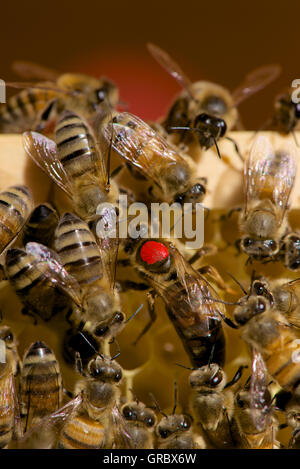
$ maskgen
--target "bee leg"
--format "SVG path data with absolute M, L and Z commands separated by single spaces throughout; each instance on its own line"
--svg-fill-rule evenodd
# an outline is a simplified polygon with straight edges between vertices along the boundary
M 131 266 L 131 263 L 129 259 L 118 259 L 117 262 L 118 265 L 122 267 L 126 267 Z
M 216 254 L 218 250 L 216 246 L 209 244 L 207 244 L 202 248 L 197 251 L 189 260 L 189 262 L 191 265 L 195 264 L 198 260 L 205 256 L 215 255 Z
M 87 377 L 86 373 L 84 371 L 82 361 L 79 352 L 75 352 L 75 370 L 81 375 L 85 377 Z
M 35 314 L 27 310 L 26 307 L 23 307 L 22 312 L 21 310 L 21 314 L 32 317 L 34 320 L 34 325 L 37 325 L 38 323 L 38 322 L 37 318 Z
M 242 210 L 242 207 L 237 207 L 233 208 L 226 213 L 220 216 L 219 221 L 226 221 L 230 219 L 234 213 L 243 211 Z
M 220 289 L 232 294 L 233 294 L 237 293 L 233 289 L 229 288 L 224 281 L 215 267 L 208 265 L 204 265 L 206 266 L 202 266 L 198 269 L 197 269 L 200 274 L 208 274 Z
M 111 180 L 112 179 L 116 177 L 125 166 L 122 164 L 120 165 L 113 170 L 110 175 Z
M 120 285 L 121 289 L 120 291 L 134 290 L 142 291 L 149 290 L 149 286 L 147 284 L 140 282 L 136 282 L 128 280 L 122 280 L 117 282 Z
M 155 300 L 156 294 L 155 294 L 152 289 L 151 291 L 147 292 L 147 297 L 148 309 L 150 316 L 150 320 L 145 326 L 137 338 L 133 343 L 134 347 L 137 344 L 144 334 L 148 331 L 155 321 L 157 317 L 157 315 L 155 309 Z
M 71 321 L 70 317 L 72 316 L 73 310 L 71 307 L 67 312 L 65 316 L 65 319 L 68 324 L 72 326 L 73 326 L 73 321 Z

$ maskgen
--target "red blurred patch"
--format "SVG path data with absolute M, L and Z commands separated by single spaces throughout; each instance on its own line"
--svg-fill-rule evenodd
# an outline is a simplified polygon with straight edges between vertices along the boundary
M 141 249 L 140 254 L 142 261 L 148 264 L 154 264 L 158 262 L 160 262 L 167 258 L 168 258 L 169 254 L 167 247 L 162 243 L 154 241 L 149 241 L 144 244 L 143 245 Z
M 165 114 L 173 98 L 181 89 L 174 79 L 163 70 L 154 60 L 147 51 L 145 46 L 145 51 L 131 51 L 113 50 L 109 53 L 105 53 L 94 54 L 89 57 L 71 64 L 71 69 L 76 67 L 76 70 L 96 76 L 104 75 L 112 79 L 118 85 L 120 92 L 120 99 L 128 104 L 128 111 L 139 116 L 145 120 L 155 120 Z

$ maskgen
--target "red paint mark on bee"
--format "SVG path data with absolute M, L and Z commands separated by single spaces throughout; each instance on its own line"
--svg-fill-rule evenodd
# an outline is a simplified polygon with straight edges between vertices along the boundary
M 169 252 L 166 246 L 162 243 L 154 241 L 147 241 L 142 247 L 140 253 L 140 254 L 142 261 L 147 263 L 148 264 L 153 264 L 164 260 L 169 257 Z

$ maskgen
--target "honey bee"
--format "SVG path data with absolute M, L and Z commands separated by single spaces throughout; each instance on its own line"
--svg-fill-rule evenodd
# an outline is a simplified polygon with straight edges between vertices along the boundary
M 95 139 L 93 131 L 86 121 L 74 113 L 66 112 L 58 120 L 55 131 L 55 142 L 42 135 L 35 132 L 27 132 L 23 134 L 25 151 L 43 171 L 47 173 L 61 189 L 65 191 L 72 201 L 76 214 L 95 229 L 96 223 L 100 219 L 109 228 L 116 216 L 118 195 L 118 189 L 116 184 L 110 180 L 109 167 L 105 167 L 104 155 Z M 106 257 L 104 266 L 112 266 L 118 250 L 118 238 L 110 236 L 106 238 L 105 233 L 96 237 L 100 247 L 106 246 L 101 251 Z M 114 285 L 114 270 L 108 270 L 111 285 Z M 103 207 L 97 214 L 97 208 Z
M 156 419 L 154 411 L 152 409 L 148 408 L 142 402 L 136 401 L 132 401 L 134 402 L 129 402 L 124 405 L 121 410 L 122 415 L 126 421 L 127 425 L 127 431 L 131 438 L 131 447 L 137 449 L 154 449 L 153 432 L 154 428 L 156 424 Z
M 65 213 L 60 220 L 56 231 L 55 240 L 55 248 L 61 260 L 64 267 L 69 274 L 76 279 L 81 288 L 80 301 L 81 308 L 75 310 L 75 322 L 79 329 L 99 340 L 107 340 L 112 338 L 120 332 L 125 325 L 125 315 L 120 311 L 121 307 L 119 295 L 116 289 L 111 289 L 110 285 L 101 261 L 101 254 L 94 236 L 86 223 L 74 214 L 69 213 Z
M 297 164 L 297 153 L 294 146 L 286 144 L 284 148 L 274 150 L 268 137 L 260 136 L 255 140 L 248 159 L 245 163 L 244 179 L 246 199 L 245 207 L 240 216 L 240 230 L 242 234 L 240 241 L 240 248 L 252 259 L 275 258 L 280 249 L 281 239 L 288 231 L 286 215 L 290 194 L 294 184 Z
M 280 428 L 290 427 L 292 430 L 292 434 L 289 443 L 288 447 L 294 449 L 300 449 L 300 407 L 299 392 L 292 393 L 281 390 L 276 395 L 276 410 L 284 411 L 285 421 L 286 423 L 280 425 Z
M 15 376 L 19 369 L 19 359 L 16 347 L 16 343 L 13 334 L 8 326 L 0 326 L 0 350 L 1 354 L 0 367 L 0 426 L 1 430 L 0 437 L 0 448 L 6 448 L 12 438 L 16 438 L 21 436 L 21 429 L 19 411 L 15 381 Z
M 236 393 L 234 402 L 235 408 L 234 416 L 236 420 L 241 440 L 239 447 L 246 449 L 279 449 L 279 444 L 275 439 L 276 433 L 278 429 L 278 423 L 274 413 L 274 407 L 272 404 L 272 399 L 268 387 L 268 375 L 264 361 L 261 354 L 257 350 L 253 349 L 252 367 L 252 371 L 250 383 L 250 389 L 246 387 Z
M 76 384 L 75 394 L 82 393 L 82 404 L 72 419 L 68 420 L 64 426 L 60 435 L 58 447 L 66 449 L 85 449 L 115 448 L 115 441 L 120 441 L 121 437 L 130 444 L 131 438 L 127 431 L 127 425 L 120 412 L 117 404 L 120 398 L 120 392 L 119 388 L 123 375 L 122 367 L 112 358 L 98 355 L 96 358 L 91 360 L 87 368 L 87 372 L 83 371 L 81 362 L 78 356 L 76 364 L 78 372 L 83 375 L 85 379 Z
M 5 268 L 7 276 L 14 290 L 24 305 L 23 313 L 37 317 L 45 321 L 49 320 L 59 311 L 68 311 L 73 303 L 80 304 L 79 290 L 79 286 L 74 278 L 70 276 L 63 267 L 57 254 L 50 249 L 38 243 L 31 242 L 27 244 L 25 249 L 14 248 L 7 251 L 5 262 Z
M 222 319 L 226 321 L 224 304 L 214 302 L 214 298 L 218 298 L 217 293 L 207 280 L 186 261 L 173 244 L 165 240 L 138 239 L 126 246 L 125 250 L 130 256 L 131 262 L 137 272 L 150 288 L 148 295 L 148 306 L 151 319 L 138 337 L 135 343 L 147 332 L 156 318 L 156 313 L 154 307 L 154 300 L 156 296 L 160 296 L 164 302 L 168 316 L 181 340 L 193 366 L 198 367 L 205 365 L 211 361 L 223 367 L 225 359 L 225 339 L 222 324 Z
M 240 299 L 234 311 L 234 321 L 241 327 L 242 333 L 242 337 L 251 347 L 256 349 L 261 354 L 270 375 L 281 387 L 288 391 L 292 391 L 297 388 L 300 381 L 300 364 L 297 358 L 299 345 L 299 335 L 297 330 L 290 322 L 288 301 L 288 297 L 292 293 L 293 287 L 288 292 L 289 286 L 285 291 L 277 292 L 277 300 L 275 301 L 272 293 L 266 288 L 265 283 L 255 279 L 252 283 L 249 293 Z
M 22 370 L 20 378 L 20 404 L 21 416 L 25 418 L 24 432 L 25 432 L 33 425 L 45 416 L 49 415 L 59 409 L 62 404 L 62 379 L 58 362 L 54 354 L 44 342 L 39 341 L 32 344 L 24 355 L 22 366 Z
M 37 206 L 32 212 L 24 228 L 23 233 L 23 245 L 25 245 L 29 242 L 36 242 L 44 245 L 48 247 L 52 247 L 54 240 L 54 235 L 59 219 L 59 217 L 55 209 L 49 204 L 45 203 Z
M 292 271 L 298 271 L 300 268 L 300 235 L 298 231 L 291 231 L 286 234 L 281 240 L 281 247 L 276 259 L 282 262 L 286 268 Z
M 192 426 L 192 418 L 188 415 L 180 414 L 176 414 L 177 400 L 177 386 L 175 382 L 175 394 L 174 405 L 172 413 L 168 416 L 166 413 L 162 412 L 155 398 L 151 395 L 162 417 L 160 421 L 156 426 L 155 431 L 157 440 L 156 443 L 156 449 L 198 449 L 199 447 L 194 438 Z
M 30 190 L 25 186 L 13 186 L 0 193 L 0 254 L 9 246 L 18 235 L 24 226 L 29 215 L 33 207 L 33 199 Z
M 134 171 L 135 176 L 137 171 L 141 177 L 145 177 L 151 184 L 149 190 L 151 197 L 168 203 L 177 202 L 180 204 L 189 203 L 195 204 L 202 201 L 206 193 L 206 182 L 205 178 L 197 177 L 196 165 L 189 156 L 179 153 L 178 149 L 169 145 L 165 139 L 147 124 L 137 117 L 127 112 L 115 113 L 111 121 L 102 124 L 101 132 L 107 142 L 111 142 L 113 148 L 129 165 Z
M 272 121 L 275 125 L 276 129 L 284 134 L 289 134 L 290 132 L 294 134 L 294 130 L 299 129 L 300 109 L 300 104 L 292 100 L 292 94 L 294 90 L 290 88 L 282 93 L 276 97 L 274 105 L 274 113 Z
M 205 81 L 199 81 L 192 83 L 179 66 L 167 53 L 157 46 L 149 42 L 147 46 L 150 53 L 165 70 L 179 83 L 183 90 L 175 99 L 169 110 L 165 119 L 162 124 L 168 133 L 178 132 L 179 130 L 184 132 L 181 141 L 185 141 L 188 144 L 195 139 L 199 144 L 201 148 L 207 149 L 215 145 L 217 148 L 217 141 L 238 124 L 239 118 L 237 108 L 238 105 L 253 94 L 260 90 L 277 78 L 281 70 L 279 65 L 266 65 L 256 69 L 246 75 L 242 83 L 231 93 L 225 88 L 217 84 Z
M 237 442 L 236 435 L 236 423 L 233 417 L 233 409 L 234 393 L 228 388 L 233 385 L 240 379 L 244 366 L 241 366 L 231 381 L 227 383 L 226 375 L 223 369 L 215 363 L 211 363 L 198 369 L 193 369 L 189 379 L 191 387 L 193 391 L 192 403 L 193 413 L 197 423 L 203 431 L 206 437 L 214 448 L 223 449 L 228 449 L 236 447 Z
M 11 97 L 5 105 L 0 108 L 0 132 L 5 133 L 17 133 L 32 129 L 47 130 L 47 126 L 51 120 L 56 120 L 58 115 L 67 109 L 83 115 L 88 119 L 90 118 L 100 109 L 103 102 L 108 102 L 112 108 L 118 103 L 118 91 L 114 83 L 110 80 L 104 77 L 96 78 L 82 74 L 70 73 L 60 74 L 35 64 L 24 62 L 19 62 L 14 65 L 18 73 L 30 79 L 37 79 L 38 83 L 7 83 L 8 86 L 24 89 L 16 95 Z

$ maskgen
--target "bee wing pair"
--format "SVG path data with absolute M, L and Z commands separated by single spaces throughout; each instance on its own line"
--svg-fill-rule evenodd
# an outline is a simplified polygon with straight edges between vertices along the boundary
M 271 403 L 266 396 L 268 392 L 268 375 L 265 363 L 260 352 L 259 353 L 254 347 L 252 350 L 252 371 L 250 383 L 250 395 L 251 393 L 250 405 L 252 416 L 255 426 L 259 431 L 264 431 L 270 422 Z
M 155 289 L 160 292 L 164 300 L 172 310 L 176 311 L 177 317 L 185 318 L 190 322 L 197 322 L 201 321 L 203 328 L 209 330 L 210 326 L 210 319 L 221 321 L 221 317 L 225 314 L 224 304 L 214 301 L 219 299 L 218 294 L 206 279 L 191 267 L 188 263 L 174 246 L 170 244 L 169 250 L 172 257 L 179 282 L 184 286 L 185 293 L 184 298 L 184 302 L 178 302 L 177 298 L 159 283 L 151 279 L 148 281 L 155 283 Z M 186 302 L 188 305 L 188 311 L 184 308 Z
M 68 296 L 80 307 L 81 303 L 80 292 L 80 288 L 75 278 L 70 275 L 63 266 L 59 257 L 54 251 L 47 247 L 35 242 L 26 243 L 26 252 L 34 257 L 35 261 L 35 268 L 39 269 L 48 279 L 52 283 L 53 287 L 57 287 L 63 291 Z
M 32 427 L 20 438 L 11 444 L 11 449 L 50 449 L 55 448 L 64 424 L 81 405 L 83 399 L 81 393 L 61 408 L 49 416 L 44 417 L 42 420 Z
M 288 203 L 291 191 L 293 187 L 296 175 L 298 154 L 295 146 L 286 142 L 283 149 L 275 152 L 270 140 L 264 136 L 258 136 L 253 145 L 248 159 L 245 164 L 244 177 L 245 181 L 246 203 L 246 215 L 248 212 L 252 201 L 259 201 L 268 198 L 273 202 L 278 210 L 280 224 L 288 207 Z
M 248 73 L 241 84 L 232 92 L 232 96 L 235 106 L 237 106 L 243 101 L 266 86 L 277 78 L 281 71 L 281 67 L 275 64 L 262 66 Z M 149 42 L 147 45 L 148 50 L 155 59 L 190 95 L 195 100 L 191 87 L 191 81 L 186 76 L 177 63 L 164 51 L 159 47 Z
M 14 426 L 13 427 L 12 440 L 22 437 L 22 427 L 19 408 L 15 378 L 13 373 L 13 369 L 10 369 L 7 374 L 7 376 L 1 378 L 2 384 L 1 382 L 0 403 L 0 420 L 5 422 L 6 419 L 11 420 L 10 414 L 13 413 Z
M 175 164 L 181 161 L 181 156 L 173 150 L 163 138 L 141 119 L 128 112 L 115 114 L 113 121 L 113 127 L 109 124 L 103 126 L 102 131 L 104 137 L 108 142 L 111 141 L 113 149 L 124 159 L 143 173 L 146 177 L 154 182 L 157 186 L 161 188 L 161 179 L 160 172 L 161 168 L 158 159 L 155 155 L 162 159 L 163 164 Z M 113 138 L 111 133 L 113 130 Z

